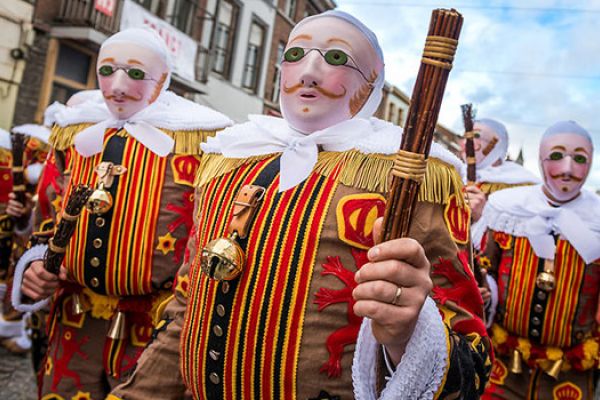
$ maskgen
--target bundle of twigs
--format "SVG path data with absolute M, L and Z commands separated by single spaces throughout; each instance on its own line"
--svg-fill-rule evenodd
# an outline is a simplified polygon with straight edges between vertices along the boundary
M 23 159 L 27 138 L 24 134 L 12 132 L 11 137 L 12 151 L 12 164 L 13 186 L 13 192 L 15 193 L 16 199 L 19 202 L 24 206 L 26 205 L 26 190 Z M 23 226 L 27 224 L 27 216 L 23 216 L 15 220 L 18 226 Z
M 455 10 L 436 9 L 432 13 L 429 30 L 417 79 L 414 87 L 401 146 L 394 162 L 392 182 L 388 197 L 384 220 L 384 241 L 407 236 L 410 226 L 412 210 L 417 198 L 420 184 L 425 175 L 427 158 L 429 153 L 446 84 L 456 49 L 463 20 L 462 16 Z
M 57 226 L 54 236 L 49 240 L 48 247 L 45 256 L 45 269 L 52 273 L 58 274 L 65 254 L 68 243 L 74 233 L 78 219 L 85 205 L 93 190 L 87 186 L 80 183 L 72 192 L 62 213 L 60 221 Z
M 464 135 L 465 139 L 465 148 L 467 167 L 467 183 L 472 186 L 476 181 L 476 162 L 474 144 L 474 133 L 473 129 L 474 124 L 475 112 L 471 103 L 461 106 L 465 131 Z

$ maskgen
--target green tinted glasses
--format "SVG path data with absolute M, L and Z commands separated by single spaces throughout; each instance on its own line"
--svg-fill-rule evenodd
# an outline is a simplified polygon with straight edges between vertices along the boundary
M 323 49 L 313 48 L 292 47 L 284 52 L 284 61 L 293 63 L 299 61 L 312 51 L 317 51 L 325 60 L 329 64 L 335 66 L 345 66 L 353 69 L 359 72 L 362 77 L 368 82 L 370 82 L 362 72 L 356 65 L 356 63 L 351 56 L 346 53 L 342 50 L 338 49 L 322 50 Z M 352 63 L 348 63 L 350 59 Z
M 587 158 L 585 155 L 579 154 L 566 154 L 562 152 L 558 151 L 554 151 L 549 155 L 548 160 L 553 161 L 558 161 L 563 159 L 564 157 L 569 156 L 573 159 L 574 162 L 580 164 L 584 164 L 587 162 Z
M 127 67 L 107 65 L 103 65 L 98 69 L 98 73 L 102 76 L 109 76 L 118 70 L 123 70 L 131 79 L 136 80 L 154 80 L 154 79 L 146 75 L 145 71 L 141 69 L 133 67 L 129 68 Z

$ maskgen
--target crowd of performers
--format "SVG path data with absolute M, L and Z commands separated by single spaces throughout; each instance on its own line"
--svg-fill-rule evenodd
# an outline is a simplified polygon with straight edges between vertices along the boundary
M 538 155 L 543 180 L 507 160 L 508 134 L 502 123 L 491 119 L 476 119 L 472 132 L 477 181 L 466 183 L 465 163 L 434 142 L 426 163 L 408 238 L 380 242 L 390 172 L 403 135 L 402 128 L 372 117 L 381 101 L 385 62 L 375 34 L 350 14 L 333 11 L 303 19 L 292 31 L 283 56 L 281 79 L 281 118 L 250 114 L 246 123 L 234 124 L 225 115 L 168 92 L 171 67 L 166 45 L 154 31 L 134 27 L 111 36 L 100 48 L 97 66 L 98 90 L 77 93 L 66 105 L 53 104 L 46 113 L 45 126 L 29 125 L 14 128 L 26 145 L 16 147 L 8 132 L 0 132 L 0 276 L 4 300 L 0 331 L 3 346 L 14 352 L 33 352 L 41 400 L 110 399 L 478 399 L 593 399 L 599 366 L 600 197 L 582 188 L 592 166 L 593 146 L 590 134 L 574 121 L 555 122 L 542 136 Z M 94 189 L 80 216 L 68 214 L 66 205 L 80 183 Z M 66 247 L 52 240 L 58 224 L 74 227 Z M 58 275 L 46 270 L 44 259 L 51 253 L 64 257 Z M 25 184 L 13 183 L 19 173 Z

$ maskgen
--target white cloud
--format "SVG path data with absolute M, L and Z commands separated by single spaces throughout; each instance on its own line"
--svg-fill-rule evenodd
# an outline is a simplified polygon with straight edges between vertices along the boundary
M 460 133 L 462 129 L 459 105 L 473 101 L 480 117 L 495 118 L 505 123 L 511 136 L 510 154 L 516 156 L 522 146 L 527 167 L 537 173 L 537 152 L 539 140 L 545 128 L 559 120 L 571 118 L 590 130 L 597 148 L 600 149 L 600 42 L 600 12 L 563 12 L 536 10 L 530 8 L 568 8 L 600 10 L 600 2 L 596 0 L 581 1 L 561 0 L 538 2 L 514 0 L 494 1 L 463 1 L 459 3 L 487 8 L 458 8 L 465 19 L 453 70 L 448 83 L 439 121 Z M 405 7 L 401 4 L 418 5 L 417 1 L 383 0 L 338 0 L 339 8 L 360 17 L 378 36 L 386 58 L 386 79 L 410 95 L 417 71 L 431 12 L 438 4 L 431 0 L 432 7 Z M 589 189 L 600 189 L 600 167 L 590 173 L 587 185 Z M 492 7 L 512 7 L 531 9 L 488 9 Z M 566 79 L 566 77 L 595 77 L 595 79 Z M 453 2 L 446 2 L 446 7 L 451 7 Z M 509 74 L 492 72 L 514 72 Z M 597 153 L 596 164 L 600 162 Z

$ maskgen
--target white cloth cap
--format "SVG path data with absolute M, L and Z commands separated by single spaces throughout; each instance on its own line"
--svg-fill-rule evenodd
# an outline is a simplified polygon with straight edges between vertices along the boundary
M 475 123 L 487 126 L 489 128 L 494 131 L 498 138 L 498 141 L 490 153 L 481 160 L 477 165 L 477 169 L 484 169 L 490 166 L 499 160 L 502 161 L 506 159 L 508 148 L 508 142 L 509 140 L 506 128 L 503 124 L 495 120 L 487 118 L 475 120 Z

